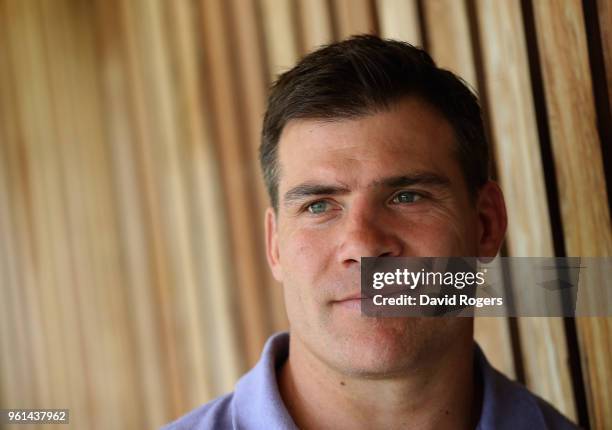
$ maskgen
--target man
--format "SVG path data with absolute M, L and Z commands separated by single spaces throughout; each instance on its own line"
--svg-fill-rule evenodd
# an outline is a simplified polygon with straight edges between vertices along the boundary
M 238 382 L 235 391 L 193 411 L 167 428 L 304 429 L 507 429 L 575 428 L 549 405 L 492 369 L 474 342 L 472 318 L 374 318 L 361 315 L 360 257 L 437 256 L 465 256 L 494 257 L 499 251 L 506 229 L 505 206 L 500 188 L 488 178 L 489 155 L 478 102 L 468 88 L 452 73 L 439 69 L 425 52 L 402 42 L 383 40 L 374 36 L 361 36 L 327 46 L 305 57 L 293 69 L 281 75 L 271 90 L 262 133 L 261 164 L 272 203 L 266 214 L 267 259 L 273 274 L 283 285 L 291 333 L 273 336 L 267 343 L 259 363 Z

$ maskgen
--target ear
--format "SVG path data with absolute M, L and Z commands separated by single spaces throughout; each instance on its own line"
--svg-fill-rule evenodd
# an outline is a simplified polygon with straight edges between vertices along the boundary
M 478 195 L 477 208 L 479 220 L 478 243 L 478 257 L 495 257 L 498 253 L 506 233 L 507 223 L 507 216 L 503 194 L 498 184 L 493 181 L 488 181 L 480 190 Z
M 266 210 L 265 217 L 266 254 L 268 263 L 274 277 L 277 281 L 282 282 L 282 270 L 279 257 L 278 238 L 276 214 L 274 210 L 270 207 Z

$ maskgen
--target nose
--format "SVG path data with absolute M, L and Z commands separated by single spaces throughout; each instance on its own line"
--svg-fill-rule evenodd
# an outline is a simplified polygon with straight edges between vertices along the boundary
M 340 263 L 344 266 L 359 265 L 361 257 L 392 257 L 401 256 L 403 251 L 403 244 L 399 237 L 386 220 L 380 219 L 377 220 L 376 212 L 368 208 L 363 207 L 361 208 L 352 208 L 345 220 L 345 229 L 339 247 L 338 258 Z

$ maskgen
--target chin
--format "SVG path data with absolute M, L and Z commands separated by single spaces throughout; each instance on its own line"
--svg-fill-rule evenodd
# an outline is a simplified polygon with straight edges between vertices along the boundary
M 423 330 L 423 325 L 417 318 L 370 318 L 363 324 L 357 324 L 345 330 L 334 330 L 333 339 L 329 343 L 335 347 L 328 347 L 324 352 L 329 362 L 341 372 L 358 376 L 374 378 L 396 373 L 400 373 L 411 367 L 418 358 L 424 345 L 423 341 L 426 334 Z
M 340 371 L 357 376 L 372 378 L 377 378 L 407 372 L 420 366 L 435 354 L 443 354 L 448 344 L 470 330 L 468 319 L 444 318 L 370 318 L 362 324 L 357 324 L 347 329 L 337 331 L 328 345 L 334 345 L 334 349 L 329 347 L 324 352 L 329 362 Z

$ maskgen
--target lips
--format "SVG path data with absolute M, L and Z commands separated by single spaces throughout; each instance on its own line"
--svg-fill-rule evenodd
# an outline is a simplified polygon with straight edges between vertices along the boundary
M 359 295 L 353 295 L 345 297 L 340 300 L 333 301 L 332 304 L 333 305 L 340 309 L 347 309 L 351 311 L 351 312 L 356 311 L 360 311 L 363 301 L 366 297 L 362 297 L 360 293 Z
M 336 302 L 342 302 L 354 300 L 361 300 L 367 298 L 360 293 L 356 293 L 335 301 Z
M 359 301 L 373 298 L 370 296 L 364 296 L 361 292 L 355 293 L 347 296 L 341 299 L 333 300 L 332 303 L 355 302 L 359 302 Z M 393 297 L 397 296 L 403 292 L 401 291 L 389 291 L 385 292 L 377 293 L 384 297 Z

